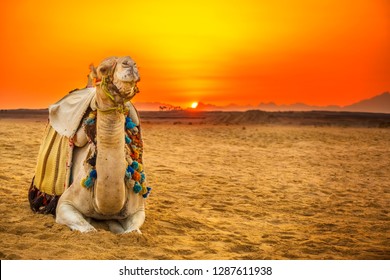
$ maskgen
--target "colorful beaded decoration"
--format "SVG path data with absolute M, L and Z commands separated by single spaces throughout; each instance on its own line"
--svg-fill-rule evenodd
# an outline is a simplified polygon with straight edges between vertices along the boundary
M 129 115 L 125 117 L 125 139 L 128 165 L 125 172 L 125 183 L 127 187 L 132 188 L 133 192 L 141 195 L 145 198 L 147 198 L 151 191 L 151 187 L 146 186 L 146 176 L 143 167 L 142 155 L 143 151 L 143 143 L 141 137 L 140 128 L 132 120 Z M 92 142 L 96 147 L 96 111 L 92 111 L 84 120 L 84 128 L 90 142 Z M 82 180 L 81 184 L 88 189 L 94 186 L 97 176 L 98 175 L 95 168 L 96 164 L 96 150 L 87 160 L 87 161 L 91 167 L 89 174 Z

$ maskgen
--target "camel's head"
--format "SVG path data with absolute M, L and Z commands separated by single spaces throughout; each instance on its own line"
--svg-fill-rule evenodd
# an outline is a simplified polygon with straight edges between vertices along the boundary
M 96 85 L 101 87 L 106 94 L 111 99 L 116 103 L 122 103 L 131 99 L 135 94 L 139 92 L 137 84 L 140 80 L 139 73 L 135 62 L 128 56 L 123 57 L 111 57 L 106 59 L 102 61 L 96 69 L 93 66 L 92 70 L 92 74 L 96 79 Z

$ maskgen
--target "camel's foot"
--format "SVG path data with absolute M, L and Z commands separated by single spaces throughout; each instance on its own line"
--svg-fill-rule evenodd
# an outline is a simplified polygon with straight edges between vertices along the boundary
M 81 232 L 82 233 L 93 232 L 97 232 L 97 230 L 91 225 L 82 227 L 76 226 L 69 226 L 72 230 L 76 230 Z
M 139 228 L 132 224 L 132 225 L 125 229 L 122 224 L 118 221 L 114 220 L 109 220 L 111 221 L 106 221 L 111 232 L 115 233 L 116 234 L 125 234 L 129 233 L 134 232 L 141 234 L 142 234 Z
M 114 220 L 108 220 L 110 221 L 106 221 L 106 222 L 108 226 L 110 231 L 116 234 L 122 234 L 124 233 L 124 229 L 121 224 L 118 221 Z
M 141 210 L 132 215 L 126 219 L 120 221 L 121 224 L 124 230 L 124 234 L 135 232 L 141 234 L 140 228 L 143 224 L 145 220 L 145 212 L 142 210 Z
M 111 232 L 118 234 L 126 234 L 131 232 L 135 232 L 141 234 L 143 233 L 137 227 L 133 225 L 132 225 L 125 229 L 123 227 L 122 223 L 118 221 L 114 220 L 110 221 L 108 221 L 106 222 Z
M 83 233 L 88 232 L 95 232 L 96 230 L 84 217 L 78 210 L 71 205 L 69 204 L 62 204 L 57 207 L 56 217 L 56 221 L 57 223 L 66 225 L 73 230 L 75 230 L 79 231 Z
M 123 232 L 123 234 L 133 233 L 133 232 L 135 233 L 142 234 L 142 233 L 139 228 L 132 227 Z

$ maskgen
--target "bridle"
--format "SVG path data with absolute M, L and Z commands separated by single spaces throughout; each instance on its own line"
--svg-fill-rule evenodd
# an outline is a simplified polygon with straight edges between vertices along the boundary
M 113 107 L 110 107 L 106 109 L 102 109 L 97 106 L 97 103 L 96 106 L 97 110 L 101 112 L 106 112 L 117 111 L 121 113 L 125 113 L 128 111 L 125 105 L 123 104 L 129 101 L 139 92 L 138 87 L 134 86 L 131 95 L 125 99 L 121 99 L 124 101 L 118 104 L 115 100 L 114 96 L 113 96 L 108 87 L 109 84 L 115 86 L 112 82 L 111 76 L 112 78 L 117 65 L 117 61 L 116 60 L 111 68 L 110 73 L 106 76 L 102 77 L 102 79 L 96 79 L 96 86 L 100 86 L 105 95 L 117 106 Z

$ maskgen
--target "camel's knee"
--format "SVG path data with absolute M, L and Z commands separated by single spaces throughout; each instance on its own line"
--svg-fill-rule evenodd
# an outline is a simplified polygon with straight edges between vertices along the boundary
M 74 141 L 75 146 L 80 147 L 82 147 L 86 145 L 88 141 L 88 139 L 83 127 L 80 127 L 76 133 L 73 138 L 73 143 Z
M 61 203 L 57 208 L 56 217 L 56 221 L 57 223 L 66 225 L 73 230 L 77 230 L 81 232 L 85 232 L 96 231 L 96 230 L 84 217 L 76 208 L 69 204 L 65 203 Z
M 67 224 L 71 221 L 75 222 L 73 221 L 80 219 L 80 215 L 82 217 L 81 213 L 77 213 L 79 212 L 72 206 L 68 204 L 63 203 L 59 203 L 58 207 L 57 205 L 56 216 L 56 222 L 60 224 Z

